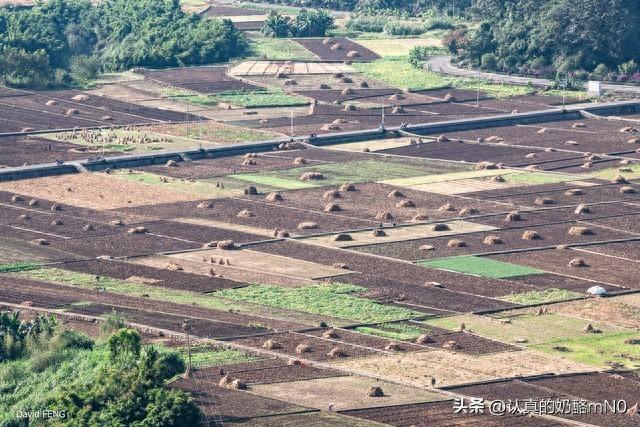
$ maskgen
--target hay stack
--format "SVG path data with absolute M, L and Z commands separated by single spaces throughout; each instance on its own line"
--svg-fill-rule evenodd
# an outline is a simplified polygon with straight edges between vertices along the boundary
M 305 181 L 320 180 L 324 179 L 324 177 L 322 173 L 318 172 L 304 172 L 299 178 L 300 181 Z
M 571 126 L 574 128 L 585 128 L 586 126 L 586 124 L 582 122 L 577 122 L 579 123 L 575 123 Z
M 424 213 L 417 213 L 412 219 L 412 221 L 416 222 L 425 221 L 429 219 L 429 218 L 428 214 Z
M 467 247 L 467 244 L 463 241 L 456 239 L 452 239 L 448 241 L 447 246 L 447 247 L 454 248 L 460 248 Z
M 341 130 L 340 126 L 337 125 L 332 123 L 328 123 L 330 124 L 326 124 L 322 125 L 321 130 L 324 131 L 337 131 Z
M 271 192 L 266 196 L 266 200 L 271 202 L 282 201 L 284 200 L 284 198 L 281 193 L 277 192 Z
M 446 231 L 450 230 L 450 228 L 447 224 L 441 223 L 435 223 L 437 224 L 433 224 L 433 225 L 431 228 L 432 231 L 440 232 L 441 231 Z
M 528 159 L 533 159 L 538 157 L 537 153 L 529 153 L 524 157 Z
M 478 214 L 478 210 L 472 207 L 463 207 L 459 212 L 459 216 L 463 217 L 464 216 L 468 216 Z
M 621 187 L 619 191 L 622 194 L 635 194 L 636 192 L 636 191 L 633 187 L 627 186 L 623 186 L 625 187 Z
M 282 347 L 277 341 L 270 339 L 263 343 L 262 347 L 269 350 L 273 350 L 282 348 Z
M 350 192 L 357 191 L 356 187 L 352 184 L 350 183 L 345 183 L 341 185 L 339 191 L 344 192 Z
M 242 209 L 236 216 L 239 218 L 248 218 L 255 217 L 255 214 L 251 211 L 247 209 Z
M 456 102 L 456 98 L 451 93 L 447 93 L 443 98 L 445 102 Z
M 177 167 L 180 165 L 174 160 L 168 160 L 166 164 L 166 167 Z
M 414 202 L 412 200 L 406 199 L 407 200 L 402 200 L 397 203 L 396 206 L 398 208 L 415 208 L 416 206 Z
M 375 229 L 372 231 L 372 235 L 375 237 L 383 237 L 387 236 L 386 232 L 382 229 Z
M 357 111 L 357 109 L 356 105 L 352 104 L 346 104 L 344 107 L 344 111 L 350 112 L 355 111 Z
M 293 86 L 297 85 L 297 81 L 293 79 L 286 79 L 284 83 L 285 86 Z
M 251 158 L 245 158 L 242 163 L 243 166 L 253 166 L 257 165 L 257 163 L 255 159 Z
M 450 141 L 448 137 L 447 137 L 443 134 L 439 136 L 438 136 L 436 140 L 437 142 L 441 142 L 441 143 L 445 142 L 449 142 Z
M 325 331 L 324 331 L 322 335 L 323 338 L 329 338 L 331 339 L 338 338 L 338 335 L 335 329 L 329 329 Z
M 587 267 L 587 264 L 583 259 L 579 258 L 575 258 L 571 260 L 568 265 L 575 268 Z
M 21 131 L 22 133 L 33 132 L 34 130 L 34 128 L 26 127 L 24 129 L 23 127 Z
M 492 235 L 488 235 L 483 241 L 483 243 L 487 245 L 497 245 L 502 244 L 505 242 L 498 236 Z
M 377 213 L 375 217 L 375 220 L 382 221 L 389 221 L 394 219 L 393 215 L 390 212 L 386 211 L 381 211 Z
M 336 235 L 334 239 L 334 241 L 339 242 L 352 241 L 353 239 L 351 235 L 345 233 L 341 233 L 337 235 Z
M 388 99 L 392 101 L 402 100 L 406 98 L 401 94 L 394 94 L 388 97 Z
M 331 200 L 341 198 L 341 194 L 339 191 L 335 190 L 327 190 L 323 195 L 323 199 Z
M 350 88 L 344 88 L 341 93 L 344 97 L 346 95 L 350 95 L 354 94 L 354 90 Z
M 496 143 L 499 142 L 503 142 L 504 140 L 503 138 L 498 136 L 493 135 L 488 137 L 484 140 L 487 142 L 492 142 Z
M 483 161 L 476 164 L 475 169 L 478 170 L 493 170 L 497 169 L 497 167 L 496 163 L 487 161 Z
M 401 114 L 406 112 L 404 108 L 401 106 L 394 106 L 392 110 L 392 114 Z
M 624 177 L 620 175 L 619 175 L 615 177 L 611 182 L 615 184 L 628 184 L 628 180 Z
M 586 169 L 589 169 L 593 167 L 593 163 L 591 162 L 587 162 L 583 164 L 579 167 Z
M 574 211 L 574 214 L 587 214 L 591 213 L 591 210 L 589 206 L 583 204 L 579 204 Z
M 327 356 L 335 358 L 346 357 L 348 356 L 346 352 L 337 347 L 333 347 L 327 354 Z
M 252 186 L 246 186 L 243 191 L 244 195 L 257 195 L 258 193 L 256 187 Z
M 51 205 L 50 210 L 53 211 L 61 211 L 62 209 L 63 208 L 59 205 L 54 203 L 54 204 Z
M 73 101 L 80 102 L 85 102 L 89 100 L 90 99 L 89 96 L 88 96 L 84 94 L 79 94 L 71 98 Z
M 59 104 L 58 101 L 54 100 L 48 100 L 46 103 L 47 106 L 54 106 Z
M 535 199 L 534 204 L 539 205 L 548 205 L 555 204 L 555 202 L 553 199 L 544 197 L 539 197 Z
M 454 206 L 450 203 L 446 203 L 438 208 L 438 212 L 442 212 L 441 213 L 454 211 L 456 210 Z
M 19 217 L 19 219 L 24 220 L 28 220 L 32 218 L 28 215 L 30 214 L 21 214 Z
M 332 88 L 327 84 L 323 83 L 319 85 L 319 89 L 325 90 L 330 89 Z
M 396 342 L 390 342 L 383 348 L 387 351 L 399 351 L 401 350 L 401 346 Z
M 360 82 L 359 86 L 362 88 L 369 88 L 369 84 L 365 81 L 361 81 L 363 82 Z
M 583 195 L 586 193 L 581 189 L 569 189 L 571 190 L 567 190 L 564 194 L 567 196 L 578 196 Z
M 349 77 L 345 76 L 346 77 L 341 78 L 341 82 L 344 83 L 349 84 L 353 83 L 353 79 Z
M 624 127 L 619 130 L 619 132 L 624 133 L 629 133 L 638 132 L 638 129 L 633 127 L 627 126 L 629 127 Z
M 68 116 L 71 116 L 80 114 L 80 111 L 78 109 L 72 108 L 70 109 L 69 109 L 64 113 Z
M 339 72 L 338 73 L 334 73 L 333 76 L 334 78 L 339 79 L 343 78 L 344 76 L 344 74 Z
M 345 124 L 349 122 L 345 119 L 339 118 L 332 121 L 332 124 L 340 125 L 341 124 Z
M 430 251 L 435 249 L 435 247 L 431 245 L 421 245 L 418 249 L 422 251 Z
M 327 45 L 332 43 L 334 42 L 332 38 L 327 38 L 323 39 L 322 43 L 323 45 Z
M 234 241 L 229 239 L 225 240 L 220 240 L 216 245 L 217 249 L 222 250 L 231 250 L 236 249 L 236 245 Z
M 384 393 L 381 387 L 375 386 L 373 386 L 368 389 L 367 394 L 368 397 L 384 397 Z
M 14 195 L 13 197 L 12 195 L 11 201 L 15 203 L 16 202 L 22 202 L 24 201 L 23 197 L 22 197 L 18 195 Z
M 542 236 L 537 232 L 532 230 L 528 230 L 523 233 L 522 238 L 524 240 L 541 240 L 542 238 Z
M 325 212 L 337 212 L 342 211 L 342 209 L 338 204 L 332 203 L 326 204 L 323 210 Z
M 49 244 L 49 242 L 47 240 L 43 239 L 36 239 L 31 242 L 37 245 L 46 246 L 50 245 Z
M 112 121 L 114 120 L 112 116 L 108 115 L 104 115 L 106 116 L 102 116 L 101 119 L 103 121 Z
M 59 226 L 63 225 L 63 221 L 59 219 L 56 219 L 51 222 L 52 227 L 53 226 Z
M 507 214 L 505 218 L 505 222 L 513 222 L 522 221 L 523 219 L 519 212 L 515 212 L 515 211 Z
M 333 51 L 341 50 L 342 49 L 342 45 L 339 43 L 335 43 L 331 46 L 330 50 Z
M 288 231 L 284 230 L 277 230 L 276 228 L 274 235 L 275 237 L 282 238 L 288 238 L 290 237 L 290 233 Z
M 137 226 L 139 227 L 134 227 L 129 229 L 126 234 L 133 235 L 143 234 L 147 233 L 148 230 L 143 226 Z
M 296 354 L 301 354 L 310 352 L 311 350 L 310 346 L 306 344 L 299 344 L 295 349 Z
M 213 208 L 213 203 L 206 201 L 202 202 L 197 205 L 197 208 L 202 209 L 208 209 Z
M 433 343 L 436 341 L 428 335 L 424 334 L 421 335 L 414 341 L 418 344 L 426 344 Z
M 461 349 L 461 347 L 457 342 L 453 340 L 448 340 L 450 341 L 447 341 L 442 344 L 442 348 L 452 350 L 456 350 Z
M 37 206 L 39 205 L 39 201 L 36 199 L 31 199 L 28 203 L 29 206 Z
M 183 269 L 184 268 L 172 260 L 164 265 L 164 269 L 171 271 L 182 271 Z
M 494 182 L 502 183 L 507 181 L 500 175 L 495 175 L 491 180 Z
M 361 57 L 361 55 L 358 51 L 354 50 L 350 51 L 349 51 L 346 56 L 349 58 L 356 58 Z
M 114 220 L 109 222 L 109 225 L 114 226 L 124 226 L 124 222 L 121 220 Z
M 568 234 L 572 236 L 579 236 L 592 235 L 594 234 L 592 230 L 586 227 L 578 226 L 573 226 L 575 227 L 571 227 L 568 231 Z
M 343 263 L 336 263 L 332 264 L 333 268 L 341 269 L 345 269 L 348 270 L 349 268 L 349 266 L 347 264 Z
M 577 146 L 580 144 L 577 141 L 569 140 L 564 143 L 564 144 L 568 146 Z
M 303 222 L 298 224 L 297 228 L 303 230 L 313 229 L 317 229 L 318 228 L 318 224 L 314 222 Z
M 636 144 L 640 143 L 640 138 L 636 137 L 632 138 L 631 138 L 628 140 L 627 141 L 628 144 Z
M 393 190 L 386 196 L 389 198 L 401 198 L 406 196 L 399 190 Z

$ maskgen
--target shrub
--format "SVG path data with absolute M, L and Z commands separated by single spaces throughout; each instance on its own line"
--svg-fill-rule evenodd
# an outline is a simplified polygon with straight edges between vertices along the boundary
M 456 28 L 456 26 L 452 19 L 447 17 L 429 17 L 424 20 L 424 26 L 426 30 L 452 30 Z
M 360 15 L 352 15 L 348 20 L 345 25 L 347 29 L 354 31 L 371 32 L 383 32 L 385 24 L 387 20 L 382 16 Z
M 482 55 L 481 60 L 481 64 L 482 68 L 488 69 L 490 70 L 494 70 L 497 68 L 498 62 L 497 58 L 494 54 L 490 53 L 486 53 Z
M 386 23 L 383 30 L 390 35 L 401 36 L 416 35 L 420 35 L 426 31 L 425 27 L 423 23 L 414 22 L 406 21 L 392 20 Z

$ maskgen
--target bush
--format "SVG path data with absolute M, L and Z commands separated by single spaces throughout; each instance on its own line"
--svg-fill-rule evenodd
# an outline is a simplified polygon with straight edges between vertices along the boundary
M 494 70 L 497 68 L 498 62 L 497 58 L 494 54 L 490 53 L 486 53 L 482 55 L 481 60 L 481 67 L 485 69 Z
M 592 74 L 595 78 L 599 79 L 603 79 L 606 78 L 610 71 L 608 67 L 604 64 L 600 63 L 594 70 Z
M 426 30 L 452 30 L 456 28 L 455 22 L 451 18 L 445 17 L 429 17 L 424 20 L 424 26 Z
M 348 20 L 345 25 L 347 29 L 354 31 L 370 32 L 374 32 L 378 33 L 384 31 L 384 27 L 387 20 L 382 16 L 358 15 L 353 14 Z
M 392 20 L 386 23 L 383 30 L 390 35 L 400 36 L 419 35 L 426 31 L 425 27 L 423 23 L 396 20 Z
M 102 71 L 100 59 L 94 56 L 86 56 L 82 55 L 74 58 L 71 63 L 70 70 L 72 76 L 75 81 L 82 82 L 87 82 L 93 79 Z

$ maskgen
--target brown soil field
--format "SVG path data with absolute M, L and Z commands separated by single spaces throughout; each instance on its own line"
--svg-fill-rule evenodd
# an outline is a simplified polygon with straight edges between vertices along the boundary
M 629 289 L 624 287 L 604 283 L 600 283 L 583 279 L 566 276 L 550 273 L 546 273 L 542 274 L 517 277 L 511 278 L 515 282 L 525 283 L 528 285 L 536 287 L 538 289 L 558 288 L 583 293 L 589 288 L 593 286 L 600 286 L 611 293 L 621 292 Z
M 0 183 L 0 191 L 23 194 L 26 198 L 47 199 L 59 204 L 66 204 L 98 210 L 112 209 L 136 206 L 146 206 L 161 203 L 195 200 L 189 194 L 164 190 L 155 186 L 133 182 L 118 180 L 103 173 L 83 173 L 57 176 L 27 179 L 18 181 L 6 181 Z
M 9 264 L 17 262 L 39 262 L 52 261 L 71 260 L 78 257 L 71 254 L 46 246 L 34 245 L 28 241 L 21 239 L 8 236 L 4 234 L 0 239 L 0 263 L 5 264 Z M 3 226 L 2 230 L 3 232 L 8 229 Z
M 519 379 L 517 380 L 511 380 L 491 382 L 477 384 L 457 386 L 446 388 L 451 391 L 468 396 L 481 397 L 487 400 L 506 400 L 511 399 L 511 401 L 528 399 L 541 400 L 561 398 L 569 397 L 564 393 L 552 390 L 548 388 L 535 386 L 535 382 L 526 382 Z
M 639 239 L 635 241 L 621 243 L 599 244 L 592 245 L 575 249 L 576 251 L 583 252 L 587 254 L 593 253 L 597 254 L 601 254 L 613 257 L 617 257 L 640 262 L 640 236 L 634 236 Z
M 434 392 L 386 382 L 364 377 L 352 376 L 333 378 L 324 378 L 289 382 L 285 384 L 265 385 L 252 386 L 252 392 L 310 407 L 325 410 L 332 404 L 335 411 L 373 407 L 442 400 L 443 396 Z M 367 392 L 370 386 L 380 386 L 385 394 L 381 397 L 368 397 Z
M 418 386 L 429 386 L 431 377 L 436 379 L 438 387 L 520 375 L 534 375 L 548 372 L 551 366 L 556 373 L 569 372 L 595 371 L 593 367 L 551 356 L 539 352 L 527 350 L 496 353 L 485 355 L 472 355 L 439 349 L 423 352 L 413 352 L 388 356 L 379 356 L 350 360 L 340 364 L 347 367 L 361 370 L 386 377 L 405 381 Z
M 37 289 L 32 287 L 33 281 L 8 276 L 4 275 L 0 275 L 0 301 L 5 303 L 18 304 L 24 304 L 30 306 L 42 308 L 56 308 L 65 306 L 72 303 L 80 301 L 80 299 L 72 296 L 59 296 L 53 297 L 41 292 Z
M 486 412 L 482 414 L 454 414 L 454 400 L 416 404 L 345 411 L 344 414 L 355 417 L 360 417 L 398 427 L 444 427 L 453 426 L 502 427 L 514 426 L 531 427 L 560 427 L 559 423 L 537 418 L 532 418 L 524 416 L 508 415 L 497 417 Z
M 516 205 L 535 207 L 537 198 L 548 198 L 553 200 L 554 204 L 559 206 L 568 205 L 573 206 L 584 203 L 590 203 L 611 202 L 615 201 L 622 202 L 635 202 L 640 201 L 640 186 L 632 184 L 617 184 L 613 185 L 602 185 L 584 188 L 580 189 L 585 193 L 582 195 L 567 195 L 562 191 L 558 190 L 547 192 L 538 192 L 504 197 L 500 197 L 499 201 Z M 620 194 L 620 188 L 624 186 L 629 186 L 635 188 L 638 193 L 628 194 Z
M 607 218 L 602 218 L 594 220 L 593 219 L 593 223 L 602 226 L 609 227 L 621 230 L 632 233 L 640 233 L 640 214 L 635 214 L 633 215 L 623 216 L 619 217 Z
M 398 350 L 394 350 L 400 352 L 424 350 L 424 346 L 405 342 L 399 342 L 389 339 L 375 336 L 352 332 L 342 329 L 333 329 L 337 335 L 335 338 L 324 338 L 323 335 L 328 329 L 324 328 L 315 330 L 300 332 L 300 334 L 319 337 L 335 342 L 340 342 L 367 347 L 382 351 L 388 351 L 384 349 L 389 343 L 394 342 L 398 345 Z
M 325 361 L 346 360 L 383 353 L 385 352 L 344 343 L 340 343 L 311 336 L 307 336 L 295 333 L 282 333 L 234 339 L 232 341 L 235 343 L 257 348 L 261 348 L 266 341 L 274 339 L 282 348 L 271 350 L 278 353 L 288 355 L 292 357 L 317 361 Z M 327 354 L 336 347 L 346 355 L 342 357 L 332 357 Z M 309 351 L 301 354 L 296 354 L 296 348 L 301 344 L 309 345 Z
M 549 311 L 590 320 L 605 322 L 616 325 L 632 329 L 640 329 L 640 306 L 636 306 L 628 303 L 626 299 L 629 296 L 618 296 L 620 297 L 603 298 L 599 298 L 561 303 L 549 307 Z
M 378 258 L 337 249 L 333 249 L 289 241 L 255 245 L 252 250 L 283 255 L 329 265 L 339 262 L 347 264 L 352 271 L 366 272 L 362 274 L 356 274 L 348 278 L 350 283 L 374 290 L 386 300 L 418 305 L 430 309 L 464 312 L 514 307 L 514 304 L 446 289 L 449 283 L 459 282 L 469 279 L 469 283 L 486 283 L 480 278 L 456 274 L 444 271 L 427 269 L 407 263 Z M 443 283 L 445 288 L 424 286 L 425 282 L 434 282 Z M 485 286 L 494 286 L 495 282 L 488 281 Z
M 206 416 L 210 418 L 220 418 L 226 423 L 253 417 L 260 417 L 307 412 L 309 409 L 282 401 L 256 395 L 251 393 L 219 387 L 212 382 L 196 379 L 186 379 L 182 378 L 170 384 L 171 387 L 191 393 L 196 403 Z
M 342 103 L 349 101 L 358 101 L 374 103 L 380 103 L 384 100 L 385 105 L 391 103 L 390 101 L 386 100 L 389 96 L 401 92 L 396 89 L 357 89 L 353 88 L 351 93 L 345 94 L 342 93 L 343 91 L 339 89 L 327 89 L 305 90 L 296 90 L 295 93 L 324 102 L 331 103 L 335 102 Z
M 204 94 L 216 93 L 233 90 L 244 90 L 257 89 L 258 87 L 249 83 L 231 77 L 226 74 L 227 66 L 203 66 L 201 67 L 187 67 L 162 70 L 141 70 L 137 72 L 143 75 L 147 79 L 154 81 Z
M 263 236 L 259 235 L 202 225 L 182 222 L 161 220 L 161 221 L 146 222 L 137 224 L 135 226 L 141 226 L 146 228 L 148 233 L 165 237 L 170 237 L 175 239 L 204 244 L 224 240 L 232 240 L 238 244 L 264 240 Z
M 304 39 L 292 39 L 314 54 L 322 60 L 331 61 L 371 61 L 381 58 L 376 53 L 355 42 L 345 38 L 329 38 L 333 42 L 325 44 L 323 38 L 308 38 Z M 347 56 L 350 51 L 357 51 L 360 56 L 354 57 Z M 336 44 L 341 47 L 338 49 L 332 49 Z
M 31 164 L 52 163 L 60 159 L 64 161 L 69 161 L 81 159 L 85 159 L 92 154 L 85 151 L 87 147 L 80 146 L 72 143 L 51 140 L 34 136 L 5 136 L 0 138 L 0 166 L 13 167 L 21 166 Z
M 283 415 L 281 416 L 277 415 L 265 417 L 259 417 L 241 420 L 243 426 L 248 427 L 270 427 L 274 426 L 285 427 L 297 427 L 301 426 L 312 427 L 343 427 L 346 425 L 353 427 L 380 427 L 380 424 L 376 422 L 328 412 L 314 411 L 316 412 L 310 412 L 295 414 Z
M 567 275 L 575 278 L 579 278 L 637 289 L 639 286 L 635 272 L 637 268 L 636 262 L 607 257 L 602 255 L 590 254 L 573 250 L 562 250 L 550 249 L 539 251 L 532 251 L 509 254 L 491 255 L 491 259 L 528 265 L 532 267 L 555 273 Z M 581 258 L 587 263 L 588 267 L 576 268 L 569 266 L 569 262 L 576 258 Z
M 172 271 L 165 269 L 149 267 L 131 263 L 112 260 L 92 260 L 66 263 L 57 267 L 83 273 L 114 278 L 130 282 L 161 287 L 207 293 L 222 289 L 235 288 L 245 286 L 246 284 L 219 277 L 213 277 L 191 274 L 181 271 Z
M 518 228 L 473 232 L 452 236 L 424 238 L 410 241 L 374 244 L 364 246 L 350 247 L 351 250 L 385 256 L 410 261 L 476 254 L 554 246 L 565 244 L 572 244 L 594 242 L 635 237 L 629 234 L 595 226 L 587 226 L 593 234 L 578 236 L 574 236 L 567 234 L 570 229 L 577 226 L 584 226 L 584 224 L 574 222 L 570 223 L 532 227 L 522 226 Z M 537 240 L 522 240 L 523 233 L 530 230 L 536 231 L 543 239 Z M 503 243 L 495 245 L 488 245 L 483 242 L 489 236 L 498 236 Z M 466 245 L 465 247 L 449 247 L 448 242 L 453 238 L 463 241 Z M 433 250 L 420 250 L 425 245 L 433 246 Z
M 296 381 L 313 379 L 345 376 L 346 374 L 329 369 L 324 369 L 303 365 L 288 365 L 283 359 L 269 359 L 237 364 L 195 370 L 193 377 L 197 379 L 201 379 L 217 383 L 223 376 L 228 374 L 234 379 L 238 379 L 249 385 L 286 383 L 290 381 Z

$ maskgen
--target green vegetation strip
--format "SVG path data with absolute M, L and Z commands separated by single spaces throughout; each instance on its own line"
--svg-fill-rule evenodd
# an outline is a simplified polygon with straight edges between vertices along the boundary
M 255 360 L 256 358 L 250 355 L 237 350 L 229 349 L 218 349 L 207 346 L 193 346 L 191 349 L 191 356 L 192 366 L 200 369 L 215 366 L 249 362 Z M 186 347 L 179 347 L 177 350 L 184 360 L 186 361 L 188 351 Z
M 495 97 L 501 98 L 532 93 L 532 89 L 524 86 L 517 86 L 482 82 L 472 79 L 464 79 L 452 77 L 445 77 L 437 73 L 416 68 L 407 62 L 406 57 L 387 57 L 377 61 L 366 63 L 355 63 L 351 65 L 358 71 L 396 87 L 415 91 L 430 90 L 448 87 L 453 87 L 461 89 L 477 90 L 478 88 L 483 92 Z
M 383 324 L 376 326 L 364 326 L 355 328 L 354 330 L 361 333 L 378 336 L 400 341 L 413 341 L 421 335 L 429 332 L 428 328 L 415 326 L 406 324 L 397 324 L 389 323 L 387 324 Z
M 579 293 L 562 289 L 549 288 L 541 291 L 533 291 L 525 293 L 509 295 L 497 298 L 506 301 L 525 305 L 536 304 L 540 304 L 561 301 L 582 297 L 584 295 Z
M 0 265 L 0 273 L 11 273 L 25 271 L 32 270 L 40 268 L 40 264 L 29 262 L 16 262 L 16 263 Z
M 216 103 L 226 103 L 238 106 L 249 108 L 284 107 L 302 106 L 310 104 L 308 100 L 297 96 L 287 94 L 279 89 L 270 89 L 268 90 L 238 91 L 230 91 L 208 96 Z
M 283 288 L 275 286 L 261 285 L 253 285 L 243 288 L 221 290 L 219 294 L 229 299 L 312 313 L 353 320 L 359 322 L 380 322 L 404 319 L 419 316 L 420 313 L 405 309 L 381 304 L 372 300 L 351 295 L 352 294 L 365 289 L 357 286 L 341 284 L 333 284 L 329 285 L 315 285 L 298 288 Z
M 497 279 L 524 276 L 542 274 L 546 272 L 540 270 L 520 265 L 473 256 L 459 256 L 429 260 L 419 260 L 417 265 L 433 268 L 446 270 L 484 277 Z

